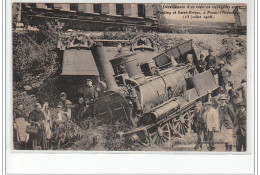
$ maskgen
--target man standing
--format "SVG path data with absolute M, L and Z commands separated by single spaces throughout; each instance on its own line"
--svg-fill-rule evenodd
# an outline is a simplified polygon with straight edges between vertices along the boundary
M 91 101 L 92 101 L 97 98 L 98 95 L 97 92 L 92 83 L 92 80 L 90 79 L 85 80 L 87 81 L 87 87 L 84 91 L 84 100 L 87 106 L 88 105 L 89 105 Z
M 197 141 L 196 143 L 195 150 L 198 150 L 199 146 L 201 149 L 202 147 L 203 136 L 204 136 L 204 140 L 206 140 L 207 136 L 206 120 L 203 114 L 204 112 L 204 110 L 202 105 L 202 101 L 198 101 L 195 105 L 194 118 L 195 132 L 197 132 Z
M 238 97 L 239 97 L 237 92 L 236 91 L 233 86 L 234 84 L 234 82 L 230 80 L 229 82 L 228 80 L 228 86 L 227 93 L 229 97 L 229 104 L 232 106 L 235 113 L 237 112 L 237 105 Z
M 242 79 L 241 84 L 241 85 L 237 90 L 237 91 L 241 91 L 242 93 L 242 98 L 243 102 L 245 102 L 246 104 L 247 100 L 247 84 L 246 79 Z
M 209 145 L 208 150 L 211 151 L 215 150 L 214 141 L 214 132 L 220 131 L 219 130 L 219 118 L 218 111 L 212 107 L 212 103 L 213 102 L 209 101 L 205 103 L 205 111 L 207 127 L 208 135 L 208 143 Z
M 218 78 L 219 86 L 221 86 L 224 91 L 227 92 L 228 86 L 227 88 L 228 84 L 228 77 L 230 77 L 232 73 L 233 72 L 229 69 L 224 67 L 225 64 L 224 61 L 220 61 L 219 64 L 219 68 L 216 69 L 217 75 L 218 73 Z
M 216 64 L 216 59 L 213 55 L 213 50 L 212 49 L 208 49 L 208 51 L 209 55 L 205 58 L 206 64 L 207 62 L 206 69 L 206 70 L 213 69 L 215 68 Z
M 82 96 L 78 98 L 78 104 L 76 104 L 72 111 L 73 113 L 73 119 L 77 125 L 78 124 L 79 124 L 83 117 L 83 115 L 86 109 L 86 105 L 84 101 L 84 99 Z
M 227 98 L 226 98 L 225 94 L 221 94 L 219 98 L 219 102 L 220 104 L 218 109 L 220 122 L 221 131 L 223 139 L 224 143 L 225 141 L 226 151 L 230 151 L 232 150 L 233 138 L 233 124 L 235 119 L 234 116 L 234 112 L 232 108 L 232 107 L 227 104 L 226 103 Z
M 236 134 L 237 138 L 236 145 L 236 150 L 240 152 L 242 149 L 243 146 L 243 151 L 246 151 L 247 144 L 246 143 L 247 134 L 246 129 L 247 129 L 246 124 L 247 126 L 246 108 L 246 103 L 242 102 L 239 104 L 240 108 L 240 109 L 237 115 L 237 122 L 238 128 Z
M 206 71 L 207 61 L 206 63 L 204 54 L 200 54 L 199 67 L 200 65 L 200 72 L 202 72 Z

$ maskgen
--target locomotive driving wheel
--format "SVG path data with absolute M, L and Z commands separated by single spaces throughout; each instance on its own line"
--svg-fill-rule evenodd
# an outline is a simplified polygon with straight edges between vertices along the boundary
M 187 134 L 190 133 L 191 123 L 191 116 L 189 111 L 187 112 L 186 112 L 174 118 L 170 121 L 170 127 L 174 135 L 176 135 L 182 137 Z
M 161 146 L 170 146 L 171 142 L 171 131 L 168 123 L 163 123 L 165 124 L 161 124 L 161 125 L 156 127 L 153 131 L 154 132 L 149 133 L 150 138 L 150 142 L 152 145 L 156 145 L 160 147 Z

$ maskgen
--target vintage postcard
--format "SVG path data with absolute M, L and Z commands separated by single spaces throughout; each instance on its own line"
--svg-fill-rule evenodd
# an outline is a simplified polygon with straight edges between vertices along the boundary
M 23 3 L 14 2 L 12 6 L 12 59 L 13 87 L 12 150 L 20 151 L 25 150 L 59 151 L 150 151 L 161 152 L 165 151 L 192 152 L 247 152 L 247 4 L 180 4 L 102 3 Z

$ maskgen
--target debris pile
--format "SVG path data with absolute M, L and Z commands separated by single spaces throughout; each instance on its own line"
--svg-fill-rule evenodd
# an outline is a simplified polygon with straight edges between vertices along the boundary
M 54 130 L 52 139 L 55 144 L 57 150 L 58 149 L 64 148 L 66 147 L 70 144 L 72 144 L 76 141 L 82 138 L 83 132 L 83 130 L 78 126 L 70 120 L 63 123 L 54 123 L 53 128 L 54 126 Z
M 73 144 L 70 148 L 67 149 L 72 150 L 96 150 L 103 151 L 124 150 L 124 141 L 118 138 L 116 138 L 116 133 L 112 125 L 103 125 L 101 126 L 93 126 L 87 130 L 84 131 L 81 139 Z

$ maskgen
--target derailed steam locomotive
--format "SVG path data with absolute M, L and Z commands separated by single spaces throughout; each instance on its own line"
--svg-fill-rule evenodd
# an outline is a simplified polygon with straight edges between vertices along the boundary
M 154 44 L 148 37 L 141 36 L 134 39 L 132 43 L 131 50 L 124 52 L 120 47 L 118 54 L 110 61 L 106 58 L 106 54 L 101 43 L 96 43 L 90 48 L 100 75 L 105 81 L 107 85 L 107 91 L 103 92 L 93 103 L 91 106 L 92 113 L 95 118 L 106 124 L 126 123 L 132 126 L 131 130 L 118 133 L 125 138 L 126 144 L 130 145 L 135 142 L 139 142 L 143 144 L 169 145 L 172 136 L 183 136 L 190 131 L 195 103 L 199 100 L 206 101 L 213 96 L 217 95 L 219 87 L 216 83 L 211 71 L 200 72 L 197 58 L 194 50 L 192 46 L 192 40 L 186 42 L 165 52 L 154 57 Z M 151 56 L 143 58 L 144 53 Z

